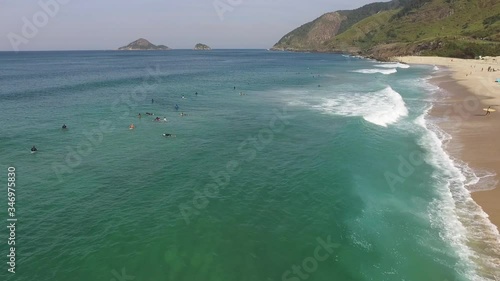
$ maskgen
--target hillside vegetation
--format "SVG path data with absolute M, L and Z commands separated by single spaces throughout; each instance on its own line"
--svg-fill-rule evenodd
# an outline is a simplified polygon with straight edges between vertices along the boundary
M 373 3 L 352 11 L 340 11 L 326 14 L 312 22 L 304 25 L 288 34 L 273 47 L 274 50 L 311 51 L 326 52 L 346 52 L 384 59 L 397 55 L 436 55 L 469 58 L 478 56 L 495 55 L 500 55 L 500 0 L 395 0 L 390 2 L 380 3 Z

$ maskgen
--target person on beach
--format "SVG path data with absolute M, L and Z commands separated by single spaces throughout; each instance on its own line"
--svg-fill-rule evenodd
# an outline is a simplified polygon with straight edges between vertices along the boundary
M 491 106 L 489 106 L 486 111 L 485 115 L 483 116 L 486 116 L 492 113 L 490 111 Z

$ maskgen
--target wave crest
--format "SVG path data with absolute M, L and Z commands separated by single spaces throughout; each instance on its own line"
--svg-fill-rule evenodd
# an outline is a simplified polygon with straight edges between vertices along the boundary
M 347 94 L 331 99 L 326 99 L 323 104 L 315 106 L 314 107 L 327 113 L 332 114 L 346 116 L 361 116 L 368 122 L 381 126 L 386 127 L 390 124 L 396 123 L 400 118 L 408 115 L 408 110 L 404 101 L 400 94 L 389 86 L 381 91 L 359 94 Z
M 405 69 L 410 68 L 410 65 L 401 63 L 382 63 L 384 64 L 379 64 L 375 65 L 375 67 L 384 68 L 400 68 Z
M 351 71 L 357 73 L 370 74 L 374 74 L 378 73 L 386 75 L 397 73 L 397 69 L 396 68 L 384 69 L 377 68 L 373 69 L 363 69 Z

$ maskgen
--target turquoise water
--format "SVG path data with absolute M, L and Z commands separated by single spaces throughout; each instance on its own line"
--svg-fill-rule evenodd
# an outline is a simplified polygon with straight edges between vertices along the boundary
M 229 280 L 493 280 L 500 277 L 497 254 L 484 249 L 498 249 L 496 233 L 480 209 L 471 201 L 465 185 L 478 177 L 446 154 L 440 145 L 448 136 L 435 127 L 426 113 L 440 92 L 426 80 L 437 72 L 433 68 L 387 64 L 339 55 L 266 52 L 255 50 L 220 50 L 209 52 L 182 51 L 160 52 L 52 52 L 0 53 L 0 162 L 2 186 L 7 186 L 7 167 L 16 168 L 16 274 L 7 272 L 8 232 L 3 226 L 0 247 L 3 258 L 0 280 L 139 280 Z M 7 193 L 4 187 L 0 216 L 7 219 Z M 39 151 L 32 155 L 28 149 L 35 144 Z M 153 122 L 156 116 L 169 122 Z M 165 132 L 176 136 L 168 138 L 162 136 Z

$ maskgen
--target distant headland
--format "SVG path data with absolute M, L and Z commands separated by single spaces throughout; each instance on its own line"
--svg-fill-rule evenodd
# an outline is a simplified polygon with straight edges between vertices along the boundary
M 117 50 L 158 50 L 160 51 L 171 50 L 170 48 L 164 45 L 155 45 L 145 39 L 141 38 L 137 40 L 127 45 L 128 46 L 121 47 Z

